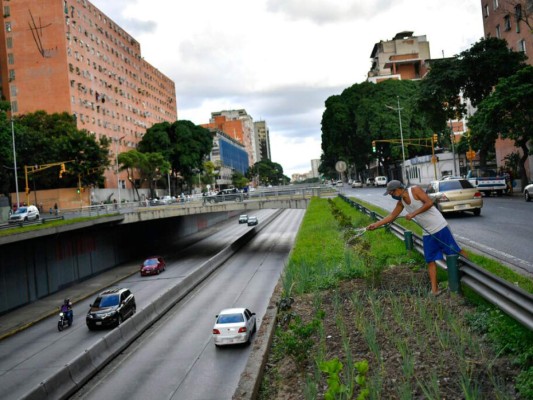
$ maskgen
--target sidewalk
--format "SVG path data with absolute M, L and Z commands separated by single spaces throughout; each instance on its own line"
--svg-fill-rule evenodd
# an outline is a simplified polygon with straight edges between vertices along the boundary
M 82 282 L 75 284 L 46 297 L 26 305 L 0 316 L 0 340 L 4 339 L 25 329 L 46 318 L 59 313 L 59 309 L 65 297 L 69 297 L 74 304 L 91 297 L 100 292 L 102 289 L 112 285 L 133 274 L 138 273 L 140 265 L 136 262 L 122 265 L 100 274 Z M 83 316 L 74 316 L 79 320 L 83 321 Z

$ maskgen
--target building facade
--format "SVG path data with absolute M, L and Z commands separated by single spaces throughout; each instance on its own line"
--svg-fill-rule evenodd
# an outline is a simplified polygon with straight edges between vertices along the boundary
M 213 147 L 210 155 L 210 159 L 214 164 L 218 172 L 215 183 L 217 188 L 226 188 L 232 184 L 232 176 L 235 171 L 239 172 L 244 175 L 247 171 L 249 166 L 248 161 L 248 154 L 243 144 L 239 141 L 222 131 L 215 129 L 210 130 L 214 132 Z
M 404 31 L 396 34 L 392 40 L 381 41 L 375 44 L 371 53 L 372 66 L 368 74 L 367 80 L 371 82 L 376 83 L 388 79 L 403 79 L 411 80 L 422 79 L 428 71 L 426 60 L 430 60 L 430 52 L 429 43 L 425 36 L 413 36 L 413 32 L 409 31 Z
M 256 160 L 259 161 L 267 160 L 271 160 L 271 153 L 270 144 L 269 129 L 265 121 L 258 121 L 254 123 L 254 129 L 258 145 L 257 148 Z
M 14 1 L 0 0 L 2 6 L 0 38 L 0 88 L 2 98 L 10 101 L 14 115 L 44 110 L 49 113 L 67 112 L 75 116 L 78 128 L 95 134 L 97 138 L 105 136 L 112 140 L 111 153 L 112 166 L 105 174 L 105 188 L 125 187 L 126 172 L 117 176 L 116 160 L 118 153 L 135 148 L 147 129 L 155 123 L 177 121 L 175 83 L 143 59 L 140 44 L 135 39 L 87 0 L 20 0 Z
M 494 37 L 505 39 L 512 50 L 525 52 L 527 58 L 526 63 L 533 65 L 533 0 L 481 0 L 484 33 L 485 37 Z M 495 147 L 496 159 L 498 167 L 503 166 L 505 157 L 513 153 L 519 152 L 521 155 L 521 150 L 515 147 L 514 141 L 507 139 L 497 139 Z M 526 169 L 529 179 L 533 179 L 533 157 L 529 156 Z

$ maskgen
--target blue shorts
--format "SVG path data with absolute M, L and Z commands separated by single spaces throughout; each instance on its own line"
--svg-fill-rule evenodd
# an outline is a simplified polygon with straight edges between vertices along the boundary
M 432 235 L 423 235 L 423 243 L 424 255 L 426 263 L 432 262 L 437 260 L 441 260 L 444 258 L 443 253 L 447 255 L 454 254 L 459 254 L 461 250 L 454 238 L 448 226 L 447 226 L 438 232 Z

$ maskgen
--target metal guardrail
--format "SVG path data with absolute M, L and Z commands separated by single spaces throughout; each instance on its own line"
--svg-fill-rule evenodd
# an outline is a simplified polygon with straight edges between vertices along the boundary
M 476 293 L 508 315 L 516 320 L 529 329 L 533 331 L 533 295 L 493 274 L 477 265 L 469 260 L 459 257 L 457 261 L 460 277 L 460 283 L 466 285 Z M 382 219 L 383 216 L 369 210 L 362 205 L 343 195 L 339 194 L 341 198 L 353 207 L 375 219 Z M 406 229 L 394 223 L 390 225 L 390 229 L 393 234 L 403 240 L 405 236 Z M 414 247 L 419 253 L 423 254 L 423 243 L 422 238 L 418 235 L 412 233 Z M 446 269 L 446 264 L 442 262 L 437 262 L 439 267 Z
M 64 216 L 59 216 L 42 218 L 32 221 L 22 221 L 14 223 L 9 223 L 0 225 L 0 230 L 6 230 L 12 228 L 16 228 L 35 225 L 44 224 L 49 221 L 56 220 L 60 220 L 64 219 Z

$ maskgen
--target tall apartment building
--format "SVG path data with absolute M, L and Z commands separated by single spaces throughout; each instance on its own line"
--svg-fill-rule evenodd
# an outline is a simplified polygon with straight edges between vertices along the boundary
M 376 83 L 388 79 L 404 79 L 413 80 L 423 78 L 428 69 L 426 64 L 426 60 L 430 59 L 430 52 L 429 43 L 425 36 L 413 36 L 413 32 L 409 31 L 404 31 L 396 34 L 392 40 L 381 41 L 375 44 L 371 53 L 372 65 L 367 78 L 368 81 Z
M 232 185 L 232 180 L 233 172 L 237 171 L 244 175 L 247 171 L 249 166 L 248 161 L 248 155 L 244 146 L 239 140 L 237 140 L 226 133 L 215 128 L 209 128 L 214 133 L 213 142 L 213 147 L 210 156 L 210 160 L 214 163 L 217 168 L 218 172 L 215 183 L 217 188 L 226 188 Z
M 505 39 L 512 50 L 524 52 L 528 58 L 526 62 L 533 66 L 533 37 L 532 33 L 533 19 L 533 0 L 481 0 L 484 32 L 485 37 L 494 37 Z M 521 150 L 514 146 L 514 141 L 507 139 L 497 139 L 495 147 L 497 166 L 503 165 L 505 157 L 510 154 Z M 533 157 L 530 156 L 528 160 L 529 164 L 528 176 L 533 179 Z
M 257 154 L 258 145 L 256 135 L 254 129 L 254 125 L 253 118 L 243 109 L 237 110 L 225 110 L 211 113 L 210 123 L 201 125 L 207 128 L 215 128 L 225 132 L 228 136 L 241 141 L 245 148 L 248 155 L 248 159 L 249 165 L 253 165 L 258 161 Z
M 166 121 L 173 122 L 177 120 L 175 83 L 143 59 L 140 44 L 112 20 L 87 0 L 0 0 L 2 7 L 0 37 L 0 89 L 2 98 L 10 101 L 14 115 L 43 110 L 49 113 L 67 112 L 75 116 L 79 129 L 85 129 L 99 137 L 106 136 L 112 139 L 111 156 L 113 166 L 106 173 L 105 187 L 125 187 L 126 174 L 117 177 L 115 160 L 117 153 L 135 148 L 145 132 L 153 124 Z
M 257 149 L 256 161 L 271 160 L 271 153 L 270 144 L 269 129 L 265 121 L 255 121 L 254 124 L 254 129 L 258 144 Z

